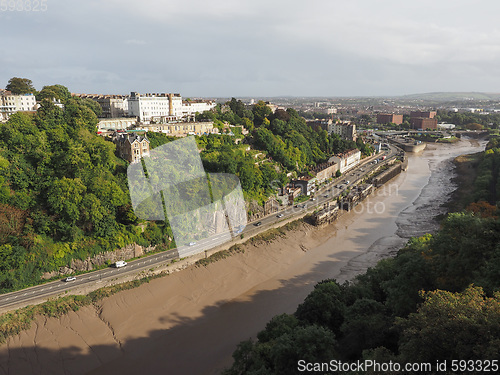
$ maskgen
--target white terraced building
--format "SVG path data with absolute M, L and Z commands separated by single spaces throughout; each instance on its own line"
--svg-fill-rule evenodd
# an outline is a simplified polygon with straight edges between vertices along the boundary
M 196 113 L 202 113 L 208 111 L 212 109 L 216 106 L 215 102 L 207 100 L 202 100 L 196 99 L 198 100 L 191 100 L 183 101 L 182 110 L 182 116 L 187 118 L 194 117 Z
M 167 94 L 163 93 L 149 94 L 140 94 L 136 92 L 132 92 L 129 98 L 129 115 L 137 117 L 140 123 L 146 124 L 153 123 L 166 123 L 170 121 L 177 120 L 187 117 L 192 117 L 197 112 L 201 113 L 215 107 L 215 103 L 211 101 L 204 101 L 200 100 L 188 101 L 183 102 L 182 98 L 180 94 Z
M 180 94 L 144 94 L 142 95 L 136 92 L 132 92 L 129 101 L 129 115 L 137 117 L 140 123 L 161 122 L 166 122 L 180 118 L 182 115 L 182 98 Z
M 32 93 L 28 94 L 14 95 L 10 91 L 4 90 L 0 90 L 0 122 L 7 121 L 11 115 L 17 112 L 22 111 L 36 111 L 37 109 L 36 97 Z
M 359 164 L 361 158 L 361 154 L 360 150 L 356 149 L 352 149 L 334 156 L 329 159 L 329 162 L 333 162 L 338 164 L 338 167 L 341 173 L 344 173 Z

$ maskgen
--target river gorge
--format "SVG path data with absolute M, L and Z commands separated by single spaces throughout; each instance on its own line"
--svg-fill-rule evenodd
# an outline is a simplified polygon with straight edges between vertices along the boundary
M 58 318 L 38 317 L 30 329 L 10 338 L 0 346 L 0 374 L 183 374 L 216 374 L 231 363 L 231 355 L 239 342 L 255 336 L 275 314 L 294 312 L 317 282 L 331 277 L 341 282 L 352 279 L 382 258 L 394 255 L 411 237 L 435 231 L 440 225 L 433 218 L 446 212 L 444 207 L 455 188 L 453 159 L 458 155 L 484 151 L 485 141 L 463 139 L 454 144 L 429 144 L 423 152 L 408 155 L 408 170 L 387 183 L 350 212 L 344 214 L 334 223 L 317 228 L 303 223 L 294 231 L 269 243 L 245 244 L 245 251 L 204 267 L 192 267 L 107 298 L 96 304 Z

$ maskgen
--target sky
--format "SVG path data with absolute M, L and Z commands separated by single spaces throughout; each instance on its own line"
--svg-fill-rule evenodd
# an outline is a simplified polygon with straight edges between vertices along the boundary
M 0 87 L 4 88 L 11 77 L 30 78 L 39 91 L 44 85 L 61 84 L 78 93 L 125 94 L 132 92 L 179 92 L 185 97 L 363 96 L 390 96 L 431 92 L 471 91 L 500 93 L 500 0 L 425 0 L 413 1 L 389 0 L 123 0 L 23 0 L 15 11 L 9 10 L 10 1 L 2 1 L 0 11 Z

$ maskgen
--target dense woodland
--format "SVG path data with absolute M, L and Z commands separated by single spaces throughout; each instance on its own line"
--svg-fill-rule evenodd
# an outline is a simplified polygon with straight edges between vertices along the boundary
M 7 88 L 18 94 L 33 92 L 42 105 L 36 114 L 16 112 L 7 123 L 0 124 L 0 293 L 40 283 L 42 273 L 54 271 L 70 264 L 71 259 L 83 259 L 107 251 L 111 251 L 131 243 L 137 243 L 144 246 L 157 245 L 157 250 L 164 250 L 175 246 L 168 222 L 139 222 L 132 209 L 127 184 L 127 162 L 117 157 L 115 144 L 95 134 L 101 107 L 92 100 L 72 97 L 68 89 L 61 85 L 46 86 L 37 92 L 29 80 L 16 78 L 9 81 Z M 200 114 L 200 119 L 212 119 L 224 134 L 196 137 L 207 172 L 223 172 L 236 174 L 239 178 L 247 201 L 263 202 L 279 188 L 288 182 L 287 174 L 296 175 L 307 172 L 308 168 L 324 161 L 334 153 L 358 146 L 366 153 L 371 152 L 370 146 L 359 143 L 343 141 L 337 136 L 330 136 L 323 130 L 315 131 L 293 110 L 272 112 L 263 102 L 247 107 L 240 101 L 233 99 L 224 105 L 218 105 L 215 111 Z M 148 133 L 151 149 L 176 139 L 159 133 Z M 64 104 L 64 110 L 54 105 L 54 98 Z M 242 126 L 251 131 L 246 137 L 241 136 Z
M 478 175 L 476 179 L 474 200 L 464 212 L 449 214 L 442 223 L 441 229 L 435 234 L 411 239 L 396 257 L 383 260 L 352 282 L 341 285 L 334 280 L 325 280 L 319 283 L 294 313 L 275 316 L 257 336 L 257 341 L 250 340 L 240 343 L 233 355 L 235 362 L 224 374 L 298 374 L 297 361 L 302 358 L 308 362 L 329 362 L 332 358 L 347 361 L 369 359 L 387 363 L 391 361 L 403 363 L 427 362 L 435 365 L 436 361 L 497 359 L 500 355 L 500 224 L 498 212 L 498 183 L 499 141 L 495 139 L 489 142 L 487 149 L 480 157 Z
M 114 144 L 96 135 L 97 118 L 94 103 L 69 97 L 64 98 L 65 107 L 64 111 L 47 101 L 42 101 L 41 107 L 36 114 L 16 113 L 4 124 L 0 124 L 0 291 L 12 290 L 39 282 L 41 274 L 68 265 L 72 258 L 82 259 L 104 251 L 114 250 L 133 242 L 144 245 L 155 244 L 169 245 L 168 229 L 161 223 L 148 223 L 144 232 L 136 225 L 137 219 L 131 209 L 126 180 L 126 163 L 116 157 Z

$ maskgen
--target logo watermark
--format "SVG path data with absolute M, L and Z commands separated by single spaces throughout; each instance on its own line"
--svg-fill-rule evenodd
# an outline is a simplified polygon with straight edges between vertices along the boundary
M 332 205 L 338 204 L 339 208 L 345 211 L 352 211 L 358 214 L 382 214 L 386 212 L 386 203 L 382 200 L 378 200 L 374 203 L 373 199 L 367 200 L 368 197 L 376 198 L 379 197 L 394 197 L 399 195 L 399 185 L 393 183 L 383 185 L 369 193 L 357 193 L 357 187 L 343 188 L 331 187 L 320 192 L 311 193 L 311 197 L 307 200 L 293 203 L 287 212 L 298 213 L 305 211 L 317 211 L 325 208 L 325 204 L 328 202 Z M 368 185 L 358 185 L 366 188 Z M 351 194 L 353 192 L 356 194 Z
M 328 362 L 308 362 L 304 360 L 299 360 L 297 364 L 297 370 L 300 372 L 312 373 L 313 372 L 340 372 L 344 373 L 351 372 L 404 373 L 422 373 L 426 374 L 431 373 L 448 373 L 450 370 L 452 373 L 475 372 L 484 372 L 491 373 L 498 372 L 500 368 L 498 360 L 453 360 L 449 361 L 445 360 L 438 360 L 434 363 L 425 362 L 421 363 L 402 363 L 390 361 L 388 362 L 380 362 L 373 360 L 359 360 L 355 362 L 345 362 L 338 360 L 331 360 Z
M 0 11 L 5 12 L 46 12 L 48 9 L 48 0 L 0 0 Z
M 227 242 L 243 231 L 247 223 L 247 215 L 242 190 L 239 180 L 235 175 L 220 173 L 205 173 L 194 137 L 187 137 L 163 145 L 150 151 L 150 156 L 142 159 L 141 163 L 130 164 L 127 173 L 132 206 L 137 217 L 147 220 L 163 220 L 168 222 L 173 233 L 178 252 L 181 257 L 195 254 Z

